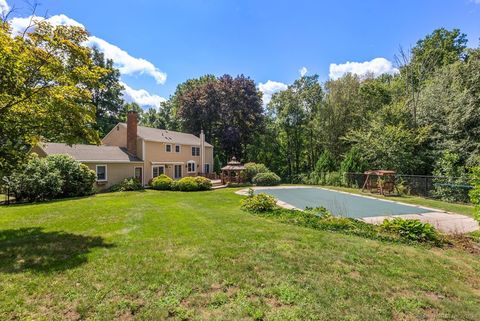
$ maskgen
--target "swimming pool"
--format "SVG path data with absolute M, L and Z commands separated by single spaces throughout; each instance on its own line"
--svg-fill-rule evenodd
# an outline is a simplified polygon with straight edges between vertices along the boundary
M 317 207 L 322 206 L 329 210 L 334 216 L 340 216 L 358 218 L 381 216 L 409 214 L 419 214 L 435 212 L 435 210 L 425 208 L 406 204 L 346 193 L 321 188 L 307 187 L 303 188 L 297 187 L 283 187 L 281 188 L 264 188 L 255 190 L 255 194 L 264 193 L 274 196 L 278 200 L 282 201 L 300 209 L 304 209 L 307 207 Z

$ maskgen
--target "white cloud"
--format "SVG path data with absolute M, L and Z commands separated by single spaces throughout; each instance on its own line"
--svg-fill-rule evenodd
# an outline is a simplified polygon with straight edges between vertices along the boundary
M 263 94 L 263 102 L 265 106 L 269 103 L 274 93 L 285 90 L 289 87 L 289 86 L 283 83 L 269 80 L 265 83 L 259 83 L 258 88 Z
M 54 26 L 63 25 L 75 26 L 85 28 L 85 26 L 63 14 L 59 14 L 46 19 L 42 17 L 37 16 L 21 17 L 14 17 L 9 21 L 12 29 L 12 34 L 16 35 L 21 34 L 33 23 L 44 20 L 48 22 Z
M 150 94 L 149 92 L 144 89 L 139 89 L 137 90 L 132 88 L 125 83 L 121 83 L 125 88 L 123 92 L 124 97 L 123 97 L 125 101 L 130 102 L 134 102 L 138 104 L 143 107 L 147 107 L 146 106 L 158 108 L 161 102 L 166 101 L 166 99 L 157 95 Z
M 342 64 L 330 64 L 329 75 L 330 79 L 337 79 L 348 73 L 356 74 L 360 76 L 365 75 L 370 73 L 377 77 L 384 73 L 393 74 L 400 72 L 397 68 L 395 68 L 391 62 L 384 58 L 376 58 L 370 61 L 360 62 L 349 62 Z
M 2 15 L 6 15 L 10 10 L 10 8 L 6 1 L 7 0 L 0 0 L 0 16 Z
M 299 72 L 302 78 L 304 76 L 307 74 L 308 70 L 306 67 L 303 67 L 299 69 Z
M 122 74 L 132 75 L 135 74 L 147 74 L 151 76 L 156 80 L 157 84 L 164 84 L 167 78 L 166 73 L 162 72 L 150 62 L 142 58 L 137 58 L 130 55 L 125 51 L 118 47 L 100 38 L 94 36 L 90 36 L 87 45 L 91 47 L 96 46 L 104 53 L 106 58 L 113 60 Z
M 100 38 L 94 36 L 90 36 L 85 44 L 91 47 L 95 46 L 104 53 L 106 58 L 113 60 L 116 66 L 123 75 L 133 75 L 138 74 L 142 75 L 146 74 L 154 78 L 157 84 L 165 84 L 167 77 L 166 73 L 162 72 L 151 62 L 142 58 L 133 57 L 124 50 Z M 18 17 L 11 19 L 12 34 L 21 34 L 31 24 L 31 20 L 36 21 L 43 20 L 42 17 L 34 16 L 35 17 L 18 18 Z M 60 14 L 51 17 L 45 20 L 55 26 L 62 25 L 76 26 L 84 28 L 86 27 L 75 20 L 70 18 L 66 15 Z

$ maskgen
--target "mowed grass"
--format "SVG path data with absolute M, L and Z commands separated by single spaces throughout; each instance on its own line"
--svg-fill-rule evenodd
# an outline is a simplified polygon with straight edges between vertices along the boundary
M 161 320 L 165 319 L 224 320 L 480 320 L 480 258 L 464 251 L 387 243 L 342 234 L 314 230 L 280 223 L 243 212 L 239 205 L 240 198 L 232 189 L 188 193 L 151 191 L 104 194 L 91 197 L 31 205 L 0 207 L 0 320 L 115 320 Z

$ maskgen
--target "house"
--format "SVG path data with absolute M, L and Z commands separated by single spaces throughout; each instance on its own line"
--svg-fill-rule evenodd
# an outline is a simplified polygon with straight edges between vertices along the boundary
M 129 177 L 134 177 L 138 179 L 145 185 L 154 177 L 164 174 L 174 179 L 178 179 L 187 176 L 195 176 L 199 175 L 210 176 L 213 170 L 213 146 L 205 141 L 205 136 L 202 131 L 199 137 L 191 134 L 138 126 L 138 116 L 136 112 L 130 110 L 127 117 L 127 123 L 118 123 L 102 140 L 102 145 L 69 145 L 57 143 L 42 143 L 33 149 L 40 157 L 55 154 L 68 154 L 78 161 L 83 163 L 96 172 L 97 180 L 96 184 L 99 189 L 105 189 Z

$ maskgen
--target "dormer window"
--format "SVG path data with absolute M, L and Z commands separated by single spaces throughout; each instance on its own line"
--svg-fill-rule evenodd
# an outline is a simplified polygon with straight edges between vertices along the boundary
M 170 144 L 166 144 L 166 152 L 171 152 L 172 150 L 172 145 Z

